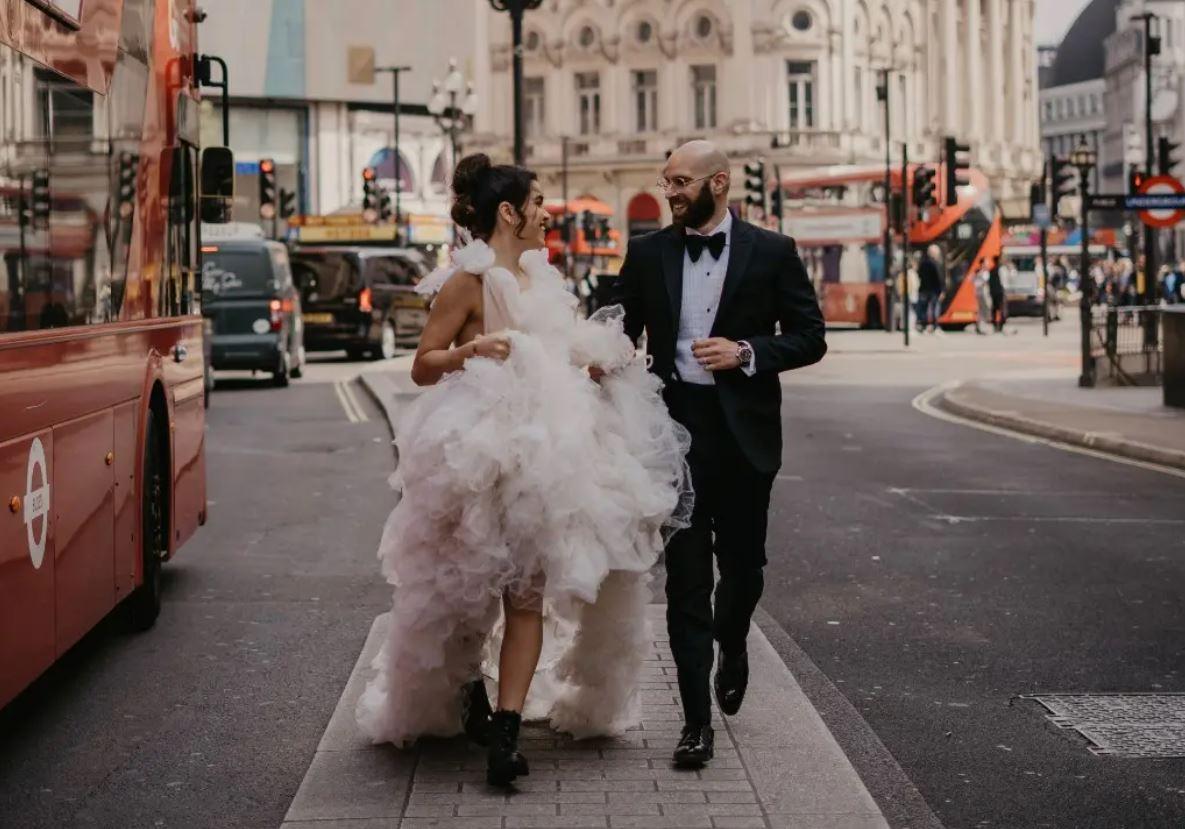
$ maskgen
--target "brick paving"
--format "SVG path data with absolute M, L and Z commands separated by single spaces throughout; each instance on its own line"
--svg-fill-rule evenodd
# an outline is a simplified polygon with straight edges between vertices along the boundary
M 520 745 L 530 762 L 531 776 L 518 779 L 514 793 L 505 794 L 485 784 L 485 752 L 460 740 L 421 741 L 410 789 L 402 814 L 400 828 L 499 829 L 558 829 L 570 827 L 612 829 L 627 827 L 698 829 L 765 829 L 768 825 L 755 788 L 717 711 L 716 758 L 708 767 L 697 771 L 676 769 L 669 760 L 683 724 L 674 667 L 660 606 L 651 607 L 654 636 L 642 679 L 642 724 L 620 737 L 578 741 L 554 733 L 543 724 L 524 724 Z

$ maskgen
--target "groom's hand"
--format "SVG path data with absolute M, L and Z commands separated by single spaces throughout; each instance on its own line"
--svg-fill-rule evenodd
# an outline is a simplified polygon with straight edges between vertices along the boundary
M 720 337 L 715 337 L 692 342 L 692 353 L 702 367 L 710 371 L 724 371 L 739 368 L 740 364 L 737 354 L 738 346 L 736 342 Z

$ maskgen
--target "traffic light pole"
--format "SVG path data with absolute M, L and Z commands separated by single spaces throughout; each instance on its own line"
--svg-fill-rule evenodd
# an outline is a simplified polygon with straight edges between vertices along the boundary
M 884 253 L 884 279 L 889 300 L 886 304 L 887 328 L 891 333 L 894 321 L 894 307 L 892 269 L 892 203 L 891 170 L 892 166 L 890 132 L 891 122 L 890 118 L 889 69 L 880 69 L 881 81 L 878 91 L 884 104 L 885 172 L 884 178 L 885 228 L 883 241 Z M 908 286 L 903 292 L 906 303 L 908 300 Z
M 1152 22 L 1157 16 L 1150 12 L 1145 12 L 1132 19 L 1142 19 L 1144 24 L 1144 36 L 1143 41 L 1144 57 L 1145 124 L 1146 174 L 1150 177 L 1155 175 L 1155 150 L 1153 144 L 1152 94 L 1152 57 L 1159 52 L 1159 40 L 1152 37 Z M 1158 250 L 1156 229 L 1145 222 L 1144 233 L 1144 281 L 1142 301 L 1145 306 L 1155 305 L 1158 291 Z M 1144 313 L 1144 343 L 1146 349 L 1155 349 L 1157 345 L 1157 314 Z
M 1081 248 L 1080 282 L 1081 372 L 1078 385 L 1084 388 L 1094 387 L 1096 374 L 1091 349 L 1090 339 L 1092 326 L 1092 314 L 1094 287 L 1090 268 L 1089 249 L 1089 168 L 1079 168 L 1081 205 L 1080 214 Z
M 563 243 L 564 261 L 564 275 L 571 280 L 572 274 L 571 237 L 571 228 L 569 224 L 569 192 L 568 188 L 569 158 L 569 139 L 566 135 L 561 137 L 561 165 L 563 210 L 560 229 Z
M 401 194 L 402 176 L 400 146 L 400 74 L 405 71 L 410 71 L 412 67 L 408 66 L 391 66 L 389 67 L 377 67 L 375 72 L 388 72 L 392 75 L 393 85 L 393 116 L 394 122 L 393 145 L 393 168 L 395 180 L 395 210 L 396 240 L 398 244 L 401 240 L 400 228 L 401 210 Z
M 1050 291 L 1050 282 L 1049 278 L 1050 270 L 1048 259 L 1047 243 L 1048 237 L 1046 222 L 1042 222 L 1039 229 L 1040 258 L 1042 265 L 1043 304 L 1043 336 L 1049 337 L 1050 305 L 1049 299 Z M 1048 162 L 1043 160 L 1042 178 L 1040 186 L 1041 203 L 1048 205 L 1051 189 L 1048 183 L 1048 177 L 1049 167 Z M 1052 207 L 1048 218 L 1052 221 Z
M 904 344 L 907 348 L 910 344 L 909 283 L 910 215 L 910 188 L 908 180 L 908 142 L 905 141 L 902 148 L 901 178 L 902 190 L 902 214 L 901 218 L 902 232 L 902 256 L 903 260 L 902 275 L 902 323 Z

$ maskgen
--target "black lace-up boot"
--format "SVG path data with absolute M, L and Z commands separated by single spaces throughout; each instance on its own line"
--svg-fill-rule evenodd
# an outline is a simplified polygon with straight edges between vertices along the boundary
M 487 746 L 489 741 L 490 721 L 492 711 L 484 681 L 479 679 L 466 684 L 462 689 L 461 708 L 461 714 L 463 729 L 468 738 L 478 745 L 483 747 Z
M 500 710 L 494 713 L 491 718 L 488 757 L 487 782 L 491 785 L 504 787 L 510 785 L 516 777 L 529 775 L 527 760 L 518 752 L 518 738 L 521 722 L 521 716 L 518 712 Z

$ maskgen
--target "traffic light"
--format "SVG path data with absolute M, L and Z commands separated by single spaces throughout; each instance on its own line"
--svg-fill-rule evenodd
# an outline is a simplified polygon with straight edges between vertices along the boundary
M 780 181 L 770 190 L 770 207 L 771 215 L 779 220 L 783 217 L 784 207 L 784 194 Z
M 125 219 L 131 217 L 134 211 L 139 156 L 132 152 L 120 152 L 118 170 L 118 193 L 117 202 L 119 219 Z
M 747 163 L 744 168 L 745 178 L 746 203 L 752 207 L 759 207 L 764 210 L 766 205 L 765 196 L 765 165 L 763 161 L 757 160 Z
M 367 167 L 362 170 L 363 186 L 363 214 L 365 221 L 372 223 L 378 219 L 380 206 L 379 201 L 379 193 L 375 168 Z
M 275 161 L 266 157 L 259 162 L 259 197 L 260 203 L 259 214 L 262 219 L 273 219 L 276 214 L 276 197 L 277 193 Z
M 293 215 L 296 211 L 295 203 L 297 194 L 284 188 L 280 188 L 279 193 L 279 211 L 280 217 L 286 219 Z
M 1179 163 L 1179 159 L 1173 157 L 1173 153 L 1182 146 L 1180 142 L 1171 142 L 1168 137 L 1162 136 L 1158 140 L 1157 150 L 1158 166 L 1158 171 L 1160 175 L 1173 175 L 1173 168 Z
M 969 156 L 970 149 L 969 145 L 960 143 L 953 137 L 947 136 L 944 142 L 944 161 L 946 166 L 945 193 L 946 206 L 955 206 L 958 201 L 957 187 L 970 184 L 969 178 L 960 171 L 969 170 L 969 160 L 961 156 L 966 152 Z
M 378 195 L 378 217 L 381 222 L 391 222 L 393 214 L 393 204 L 391 194 L 384 188 L 379 188 Z
M 597 239 L 603 246 L 608 245 L 610 238 L 609 234 L 610 228 L 610 219 L 606 216 L 601 216 L 596 219 L 597 230 L 596 231 Z
M 581 224 L 584 235 L 584 239 L 586 243 L 590 243 L 594 240 L 596 229 L 595 217 L 591 211 L 581 211 Z
M 1060 214 L 1060 204 L 1062 199 L 1075 193 L 1077 189 L 1076 180 L 1076 173 L 1067 159 L 1055 156 L 1050 159 L 1050 176 L 1052 196 L 1051 205 L 1051 216 L 1056 219 Z
M 936 204 L 935 191 L 936 187 L 935 182 L 936 170 L 927 166 L 920 166 L 915 169 L 914 173 L 911 197 L 913 203 L 920 211 Z
M 1128 194 L 1133 195 L 1138 193 L 1146 178 L 1145 174 L 1138 164 L 1129 165 L 1128 186 Z
M 50 175 L 48 169 L 36 169 L 32 175 L 32 191 L 31 195 L 32 203 L 32 223 L 34 227 L 48 227 L 51 211 Z

